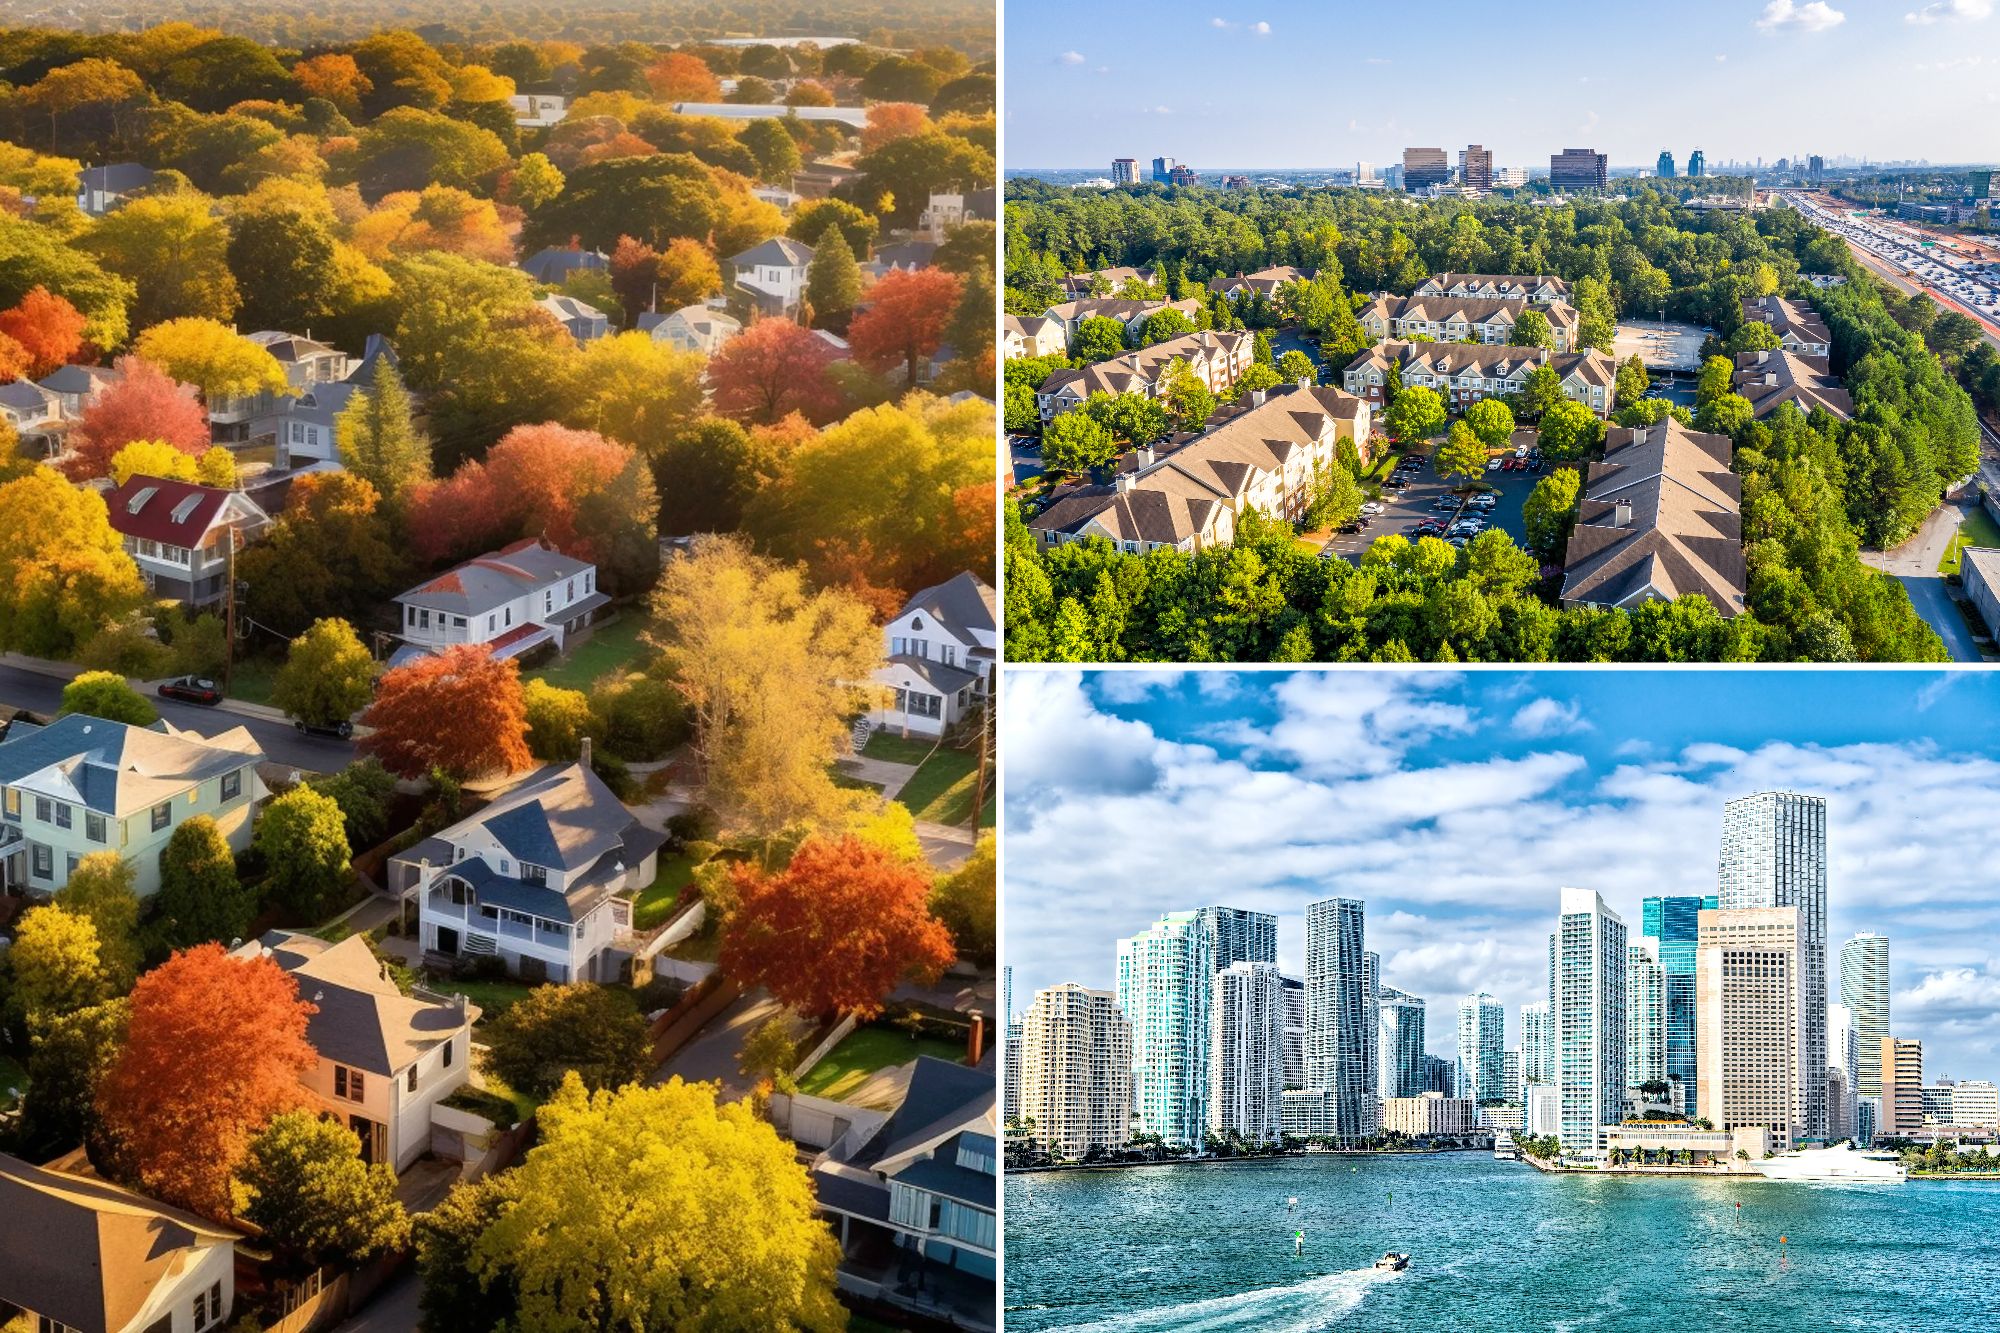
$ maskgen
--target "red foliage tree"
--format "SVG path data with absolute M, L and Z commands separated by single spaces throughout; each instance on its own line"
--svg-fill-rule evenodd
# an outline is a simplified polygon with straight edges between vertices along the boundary
M 85 317 L 66 299 L 36 285 L 13 307 L 0 311 L 0 332 L 21 345 L 30 359 L 25 376 L 32 379 L 43 378 L 73 360 L 82 348 Z
M 32 355 L 21 343 L 9 336 L 0 333 L 0 383 L 12 383 L 27 375 L 33 363 Z
M 842 394 L 829 372 L 835 358 L 831 346 L 810 331 L 783 320 L 766 319 L 724 344 L 708 365 L 708 378 L 714 405 L 719 412 L 750 423 L 771 424 L 796 411 L 815 423 L 831 420 L 842 408 Z
M 491 448 L 483 462 L 474 460 L 460 467 L 448 480 L 411 491 L 409 527 L 417 554 L 429 561 L 472 555 L 523 536 L 538 536 L 579 559 L 596 560 L 604 554 L 594 540 L 606 534 L 580 531 L 577 517 L 585 501 L 617 483 L 634 458 L 633 450 L 598 433 L 545 423 L 516 427 Z
M 667 102 L 715 102 L 721 99 L 722 93 L 719 81 L 706 63 L 697 56 L 680 52 L 672 52 L 663 56 L 646 69 L 645 76 L 656 97 Z
M 916 385 L 919 367 L 940 348 L 961 295 L 962 278 L 943 269 L 931 268 L 913 272 L 898 270 L 887 275 L 867 293 L 866 308 L 856 315 L 847 334 L 853 354 L 863 365 L 883 374 L 900 364 L 905 368 L 907 385 Z
M 132 993 L 129 1026 L 124 1048 L 100 1085 L 96 1104 L 117 1168 L 153 1196 L 218 1220 L 231 1215 L 230 1179 L 250 1140 L 279 1112 L 310 1104 L 298 1078 L 319 1064 L 305 1031 L 314 1006 L 301 1000 L 295 980 L 271 959 L 237 959 L 212 942 L 184 950 L 139 979 Z
M 181 384 L 147 361 L 135 356 L 124 356 L 114 364 L 121 377 L 107 387 L 85 411 L 70 438 L 72 453 L 63 460 L 63 472 L 73 480 L 82 481 L 108 474 L 112 457 L 125 445 L 139 439 L 161 440 L 190 455 L 197 455 L 209 447 L 212 437 L 208 418 L 193 386 Z
M 361 721 L 375 730 L 358 744 L 363 752 L 377 756 L 389 770 L 405 777 L 418 777 L 436 768 L 461 778 L 524 770 L 534 761 L 525 740 L 528 720 L 516 661 L 495 659 L 487 646 L 467 644 L 450 647 L 382 675 L 376 697 Z
M 612 287 L 619 296 L 629 319 L 648 307 L 659 278 L 659 253 L 651 246 L 626 234 L 620 237 L 609 259 L 609 274 Z
M 738 865 L 731 874 L 740 905 L 728 918 L 719 964 L 735 980 L 764 987 L 781 1002 L 804 1014 L 852 1013 L 864 1019 L 880 1014 L 887 995 L 906 978 L 929 984 L 954 958 L 949 930 L 930 913 L 927 901 L 933 883 L 925 870 L 851 834 L 835 839 L 814 836 L 800 846 L 783 872 L 769 876 L 753 865 Z
M 871 105 L 868 109 L 866 124 L 861 137 L 863 153 L 871 153 L 891 142 L 921 133 L 929 124 L 925 108 L 915 103 L 886 102 Z

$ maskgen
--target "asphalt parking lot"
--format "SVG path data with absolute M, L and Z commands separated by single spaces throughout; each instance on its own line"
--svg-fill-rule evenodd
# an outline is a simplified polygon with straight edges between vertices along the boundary
M 1454 496 L 1454 491 L 1427 463 L 1418 471 L 1401 474 L 1410 479 L 1404 489 L 1383 491 L 1384 513 L 1373 516 L 1370 526 L 1353 534 L 1336 533 L 1321 549 L 1355 562 L 1375 539 L 1391 534 L 1413 537 L 1414 530 L 1425 518 L 1450 518 L 1457 510 L 1436 508 L 1442 498 Z M 1525 544 L 1523 508 L 1526 498 L 1543 473 L 1495 470 L 1484 473 L 1479 484 L 1497 496 L 1493 510 L 1485 515 L 1491 526 L 1507 531 L 1519 546 Z M 1534 432 L 1522 431 L 1515 434 L 1516 445 L 1532 444 Z

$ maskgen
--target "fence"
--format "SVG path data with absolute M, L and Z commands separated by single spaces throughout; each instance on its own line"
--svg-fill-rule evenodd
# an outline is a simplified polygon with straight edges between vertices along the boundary
M 874 1135 L 889 1118 L 889 1113 L 804 1094 L 772 1093 L 768 1113 L 772 1126 L 802 1148 L 818 1151 L 844 1144 L 848 1149 L 847 1154 L 835 1153 L 836 1158 L 848 1155 Z
M 705 1025 L 742 995 L 743 987 L 717 973 L 712 973 L 684 995 L 679 1003 L 658 1018 L 648 1030 L 654 1045 L 653 1058 L 655 1065 L 671 1057 Z
M 274 1321 L 263 1326 L 266 1333 L 314 1333 L 332 1327 L 365 1302 L 410 1260 L 407 1253 L 387 1255 L 353 1269 L 329 1273 L 327 1269 L 317 1269 L 302 1282 L 288 1286 L 276 1296 L 277 1308 L 283 1312 Z

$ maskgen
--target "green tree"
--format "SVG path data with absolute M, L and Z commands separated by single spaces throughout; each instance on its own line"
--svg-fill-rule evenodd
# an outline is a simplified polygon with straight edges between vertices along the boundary
M 430 439 L 416 427 L 410 396 L 396 367 L 385 360 L 376 366 L 374 385 L 356 394 L 335 419 L 335 436 L 341 459 L 347 470 L 369 482 L 385 501 L 393 501 L 411 487 L 429 480 L 432 474 L 432 447 Z
M 1310 357 L 1302 351 L 1291 349 L 1277 359 L 1277 371 L 1284 382 L 1295 384 L 1301 381 L 1311 384 L 1318 384 L 1318 369 Z
M 1197 431 L 1202 429 L 1217 406 L 1215 396 L 1185 362 L 1177 358 L 1162 369 L 1157 384 L 1158 399 L 1166 408 L 1176 428 L 1183 431 Z
M 1168 308 L 1156 312 L 1145 320 L 1141 329 L 1140 341 L 1142 345 L 1151 346 L 1195 331 L 1194 322 L 1180 310 Z
M 298 787 L 271 801 L 256 824 L 254 843 L 268 869 L 267 889 L 272 897 L 298 917 L 312 917 L 335 899 L 347 883 L 351 870 L 350 852 L 341 809 L 331 798 L 309 787 Z
M 1580 459 L 1603 441 L 1605 425 L 1591 410 L 1580 403 L 1566 399 L 1545 412 L 1540 422 L 1538 440 L 1541 450 L 1551 461 L 1564 462 Z
M 138 727 L 148 727 L 158 720 L 158 713 L 152 704 L 131 687 L 123 676 L 107 671 L 89 671 L 77 675 L 61 692 L 60 715 L 81 714 Z
M 862 291 L 862 278 L 855 256 L 840 228 L 831 225 L 826 230 L 808 268 L 807 299 L 817 322 L 841 321 L 852 313 Z
M 242 210 L 233 221 L 227 249 L 228 264 L 242 298 L 241 318 L 253 329 L 303 329 L 332 317 L 343 303 L 343 275 L 338 244 L 328 219 L 299 208 L 274 205 Z
M 110 998 L 109 977 L 101 958 L 98 933 L 90 918 L 52 904 L 35 907 L 20 918 L 12 946 L 6 955 L 8 1013 L 30 1023 L 77 1011 Z
M 376 664 L 350 624 L 337 618 L 321 618 L 289 644 L 285 664 L 276 672 L 271 695 L 272 704 L 294 718 L 319 726 L 329 726 L 353 716 L 372 701 Z
M 1405 387 L 1382 412 L 1382 426 L 1393 438 L 1404 443 L 1431 438 L 1446 427 L 1446 413 L 1444 404 L 1436 392 L 1426 386 Z
M 341 809 L 350 847 L 370 848 L 387 833 L 391 802 L 395 796 L 397 780 L 374 755 L 355 760 L 339 772 L 314 779 L 310 784 L 314 789 L 331 798 Z
M 1520 409 L 1527 416 L 1537 418 L 1566 399 L 1559 376 L 1552 366 L 1544 364 L 1538 366 L 1528 374 L 1519 395 Z
M 766 118 L 753 121 L 743 128 L 738 140 L 752 153 L 757 162 L 759 179 L 767 183 L 787 185 L 793 173 L 797 172 L 802 162 L 797 142 L 780 119 Z
M 1614 407 L 1621 410 L 1643 399 L 1650 385 L 1650 378 L 1641 357 L 1635 354 L 1619 364 L 1616 374 L 1614 396 Z
M 1749 320 L 1741 324 L 1724 343 L 1725 352 L 1732 357 L 1754 351 L 1773 351 L 1782 349 L 1782 341 L 1770 325 L 1756 320 Z
M 54 899 L 57 906 L 88 919 L 96 930 L 100 960 L 109 992 L 120 995 L 130 988 L 137 975 L 139 962 L 137 927 L 140 903 L 135 890 L 137 868 L 115 852 L 107 851 L 84 856 Z
M 1477 479 L 1484 472 L 1488 456 L 1487 447 L 1466 420 L 1461 419 L 1452 423 L 1444 443 L 1435 451 L 1433 462 L 1438 474 L 1447 478 L 1455 476 L 1470 480 Z
M 1554 345 L 1554 334 L 1547 318 L 1542 312 L 1534 309 L 1526 309 L 1517 316 L 1509 337 L 1509 345 L 1552 349 Z
M 1120 355 L 1126 350 L 1125 326 L 1117 320 L 1101 316 L 1092 316 L 1080 321 L 1070 347 L 1071 356 L 1082 362 L 1098 362 Z
M 1695 428 L 1701 431 L 1726 435 L 1734 437 L 1755 420 L 1755 409 L 1747 399 L 1740 395 L 1732 392 L 1710 400 L 1699 408 L 1695 416 Z
M 1523 504 L 1523 524 L 1529 547 L 1549 561 L 1559 560 L 1564 553 L 1571 524 L 1575 518 L 1582 474 L 1575 468 L 1559 467 L 1537 483 Z
M 1077 474 L 1106 464 L 1117 455 L 1117 443 L 1110 431 L 1084 410 L 1072 410 L 1057 414 L 1044 428 L 1041 453 L 1044 466 L 1053 471 Z
M 1239 378 L 1233 388 L 1238 400 L 1248 400 L 1251 395 L 1259 391 L 1267 391 L 1286 382 L 1271 364 L 1254 362 Z
M 995 835 L 989 831 L 981 834 L 970 856 L 958 868 L 938 879 L 929 899 L 930 912 L 947 927 L 960 960 L 990 966 L 997 951 L 997 892 Z
M 95 1138 L 97 1131 L 96 1093 L 99 1081 L 115 1060 L 123 1043 L 129 1004 L 122 996 L 63 1014 L 45 1015 L 31 1025 L 27 1088 L 22 1110 L 21 1141 L 31 1157 L 40 1161 Z
M 1304 525 L 1311 530 L 1343 526 L 1358 516 L 1366 497 L 1352 471 L 1338 460 L 1332 465 L 1316 465 L 1312 498 L 1304 517 Z
M 313 1110 L 280 1112 L 250 1143 L 235 1180 L 245 1219 L 261 1228 L 266 1239 L 279 1251 L 308 1266 L 341 1261 L 357 1262 L 404 1245 L 410 1235 L 410 1220 L 396 1196 L 396 1175 L 388 1162 L 365 1163 L 360 1156 L 361 1141 L 353 1131 Z
M 1488 398 L 1476 402 L 1467 409 L 1464 419 L 1481 441 L 1490 449 L 1498 450 L 1509 446 L 1515 426 L 1514 414 L 1503 400 Z
M 627 997 L 593 984 L 552 984 L 537 987 L 487 1025 L 487 1067 L 512 1087 L 539 1097 L 555 1092 L 568 1074 L 576 1074 L 590 1090 L 613 1088 L 642 1079 L 650 1067 L 651 1046 L 646 1034 L 646 1022 Z
M 153 897 L 147 930 L 157 952 L 168 952 L 211 941 L 227 943 L 246 937 L 256 909 L 252 892 L 240 882 L 232 848 L 212 817 L 198 814 L 182 822 L 172 833 L 161 858 L 161 887 Z
M 1609 353 L 1614 347 L 1618 312 L 1605 279 L 1586 275 L 1573 285 L 1573 294 L 1579 317 L 1578 348 L 1594 348 Z
M 779 1091 L 793 1091 L 791 1072 L 798 1063 L 797 1044 L 790 1033 L 793 1020 L 789 1014 L 781 1012 L 768 1020 L 749 1035 L 738 1055 L 738 1069 L 745 1077 L 759 1080 L 771 1079 Z
M 1166 433 L 1168 422 L 1166 409 L 1156 400 L 1141 394 L 1128 392 L 1115 395 L 1099 393 L 1091 395 L 1082 406 L 1081 411 L 1109 431 L 1120 442 L 1140 445 L 1152 443 Z
M 1698 376 L 1696 398 L 1697 409 L 1732 392 L 1733 366 L 1729 359 L 1719 356 L 1711 356 L 1704 361 Z
M 528 721 L 527 744 L 536 757 L 548 761 L 568 762 L 579 758 L 582 739 L 587 735 L 601 738 L 602 729 L 593 716 L 589 697 L 584 692 L 552 686 L 540 678 L 530 678 L 523 684 L 523 698 Z
M 518 1293 L 512 1274 L 496 1263 L 487 1273 L 474 1272 L 473 1255 L 480 1239 L 508 1206 L 509 1174 L 499 1173 L 456 1185 L 434 1209 L 415 1218 L 414 1239 L 421 1282 L 420 1309 L 425 1333 L 490 1333 L 506 1325 L 518 1309 Z

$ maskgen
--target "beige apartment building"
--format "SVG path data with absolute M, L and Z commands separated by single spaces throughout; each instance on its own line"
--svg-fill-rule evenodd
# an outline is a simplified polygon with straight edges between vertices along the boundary
M 1032 1137 L 1058 1158 L 1080 1160 L 1093 1148 L 1116 1149 L 1126 1144 L 1130 1134 L 1132 1030 L 1111 993 L 1066 983 L 1038 991 L 1022 1023 L 1019 1108 L 1008 1107 L 1018 1125 L 1032 1124 Z
M 1791 1148 L 1804 1112 L 1804 1055 L 1800 1017 L 1804 996 L 1804 966 L 1798 908 L 1789 906 L 1700 911 L 1696 963 L 1696 1053 L 1699 1117 L 1709 1120 L 1718 1132 L 1756 1126 L 1767 1130 L 1775 1150 Z
M 1921 1132 L 1923 1125 L 1923 1106 L 1922 1102 L 1923 1066 L 1922 1043 L 1917 1039 L 1886 1037 L 1881 1041 L 1881 1109 L 1877 1137 L 1911 1137 Z
M 1433 1091 L 1414 1097 L 1393 1097 L 1381 1099 L 1383 1132 L 1399 1132 L 1412 1138 L 1468 1134 L 1474 1131 L 1475 1104 L 1471 1099 L 1446 1097 L 1443 1093 Z

